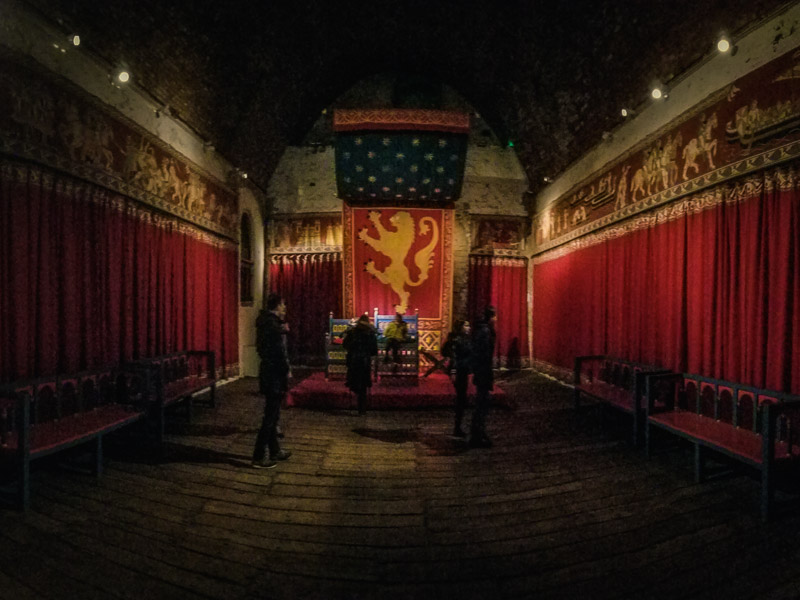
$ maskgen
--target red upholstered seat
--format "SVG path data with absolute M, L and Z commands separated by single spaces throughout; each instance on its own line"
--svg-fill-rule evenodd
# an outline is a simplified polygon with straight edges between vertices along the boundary
M 164 388 L 164 403 L 168 405 L 196 392 L 209 388 L 214 382 L 212 378 L 194 377 L 188 377 L 166 384 Z
M 118 404 L 109 404 L 92 411 L 71 415 L 56 421 L 45 422 L 31 427 L 31 455 L 48 452 L 50 450 L 76 443 L 83 439 L 90 439 L 101 433 L 108 432 L 133 422 L 142 417 L 143 413 L 139 412 Z M 8 436 L 6 446 L 1 449 L 4 451 L 16 451 L 18 444 L 18 432 L 13 432 Z
M 581 384 L 580 389 L 584 394 L 601 399 L 616 406 L 624 411 L 632 413 L 634 410 L 634 401 L 632 392 L 605 382 L 598 380 Z
M 752 463 L 757 465 L 762 463 L 762 436 L 746 429 L 734 428 L 730 423 L 719 421 L 687 411 L 670 411 L 651 415 L 650 420 L 660 426 L 699 441 L 705 445 L 712 446 L 743 457 Z M 789 447 L 784 442 L 776 442 L 775 447 L 775 459 L 779 460 L 789 458 Z M 800 456 L 800 448 L 794 446 L 791 451 L 791 456 Z

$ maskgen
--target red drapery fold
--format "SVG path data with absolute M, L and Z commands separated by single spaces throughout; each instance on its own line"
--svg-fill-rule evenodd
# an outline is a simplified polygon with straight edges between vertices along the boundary
M 525 259 L 478 256 L 471 256 L 469 264 L 468 318 L 476 322 L 481 316 L 484 309 L 490 305 L 495 306 L 498 314 L 496 329 L 497 333 L 496 356 L 499 364 L 511 367 L 518 367 L 528 362 L 527 285 L 527 263 Z
M 99 187 L 29 165 L 7 162 L 0 164 L 0 364 L 0 381 L 76 371 L 184 349 L 209 349 L 215 351 L 220 374 L 233 374 L 238 370 L 237 255 L 235 244 L 206 234 L 171 217 L 160 216 L 131 200 Z
M 569 369 L 575 355 L 605 353 L 670 368 L 800 394 L 800 295 L 800 180 L 795 169 L 780 168 L 749 177 L 735 185 L 721 187 L 687 199 L 642 219 L 647 224 L 620 237 L 610 237 L 560 257 L 539 262 L 534 268 L 534 358 Z
M 331 253 L 273 255 L 271 259 L 269 278 L 271 292 L 280 294 L 286 300 L 287 312 L 286 318 L 290 329 L 287 339 L 290 359 L 293 363 L 311 365 L 325 364 L 325 345 L 324 336 L 328 329 L 328 320 L 330 311 L 338 318 L 342 313 L 342 262 L 341 253 Z

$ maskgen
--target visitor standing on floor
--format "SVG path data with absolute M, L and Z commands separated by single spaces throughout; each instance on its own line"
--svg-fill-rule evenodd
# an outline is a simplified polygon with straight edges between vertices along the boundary
M 377 355 L 377 336 L 376 332 L 369 322 L 369 318 L 365 313 L 358 320 L 355 326 L 345 332 L 342 345 L 346 351 L 346 365 L 347 369 L 346 380 L 347 387 L 356 394 L 359 414 L 366 414 L 366 400 L 367 390 L 372 386 L 372 357 Z
M 471 329 L 469 321 L 461 319 L 455 321 L 454 326 L 447 339 L 443 348 L 443 355 L 450 358 L 448 370 L 452 376 L 456 394 L 455 401 L 455 420 L 453 436 L 459 438 L 467 437 L 462 428 L 462 422 L 467 402 L 468 377 L 472 369 L 472 346 L 470 338 Z
M 257 349 L 260 358 L 259 375 L 259 390 L 265 397 L 264 413 L 260 430 L 257 437 L 253 454 L 252 466 L 256 468 L 274 468 L 279 461 L 288 459 L 291 453 L 280 448 L 277 429 L 280 416 L 280 408 L 288 389 L 289 362 L 284 342 L 286 305 L 278 294 L 270 294 L 267 300 L 266 309 L 261 311 L 256 321 Z
M 490 406 L 490 396 L 494 380 L 493 362 L 496 337 L 495 325 L 497 318 L 496 309 L 490 305 L 484 311 L 482 320 L 475 327 L 472 340 L 472 355 L 473 383 L 476 388 L 476 404 L 472 418 L 469 444 L 473 447 L 491 447 L 492 443 L 486 432 L 486 421 Z

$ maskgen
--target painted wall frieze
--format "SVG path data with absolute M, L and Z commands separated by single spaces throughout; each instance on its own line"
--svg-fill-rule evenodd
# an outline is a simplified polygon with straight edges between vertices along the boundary
M 234 239 L 238 239 L 238 198 L 235 192 L 152 134 L 67 80 L 9 52 L 0 52 L 0 153 L 47 166 L 109 189 L 216 233 Z
M 759 68 L 711 96 L 632 148 L 598 173 L 588 178 L 537 214 L 533 223 L 535 254 L 542 253 L 642 212 L 740 176 L 800 157 L 800 74 L 800 51 L 794 50 Z

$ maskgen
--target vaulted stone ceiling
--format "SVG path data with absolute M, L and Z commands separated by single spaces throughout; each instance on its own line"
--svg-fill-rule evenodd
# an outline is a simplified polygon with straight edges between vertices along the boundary
M 264 189 L 287 144 L 301 144 L 324 108 L 361 79 L 384 72 L 409 74 L 405 100 L 435 107 L 436 94 L 419 93 L 418 80 L 444 82 L 459 91 L 503 140 L 512 140 L 535 193 L 543 183 L 541 178 L 558 174 L 621 123 L 620 107 L 645 103 L 651 80 L 670 81 L 710 53 L 720 32 L 740 33 L 786 4 L 776 0 L 511 0 L 477 3 L 461 0 L 381 0 L 341 2 L 321 0 L 194 0 L 190 3 L 159 0 L 28 0 L 45 18 L 80 33 L 85 47 L 111 63 L 127 62 L 137 82 L 231 161 L 247 170 Z

